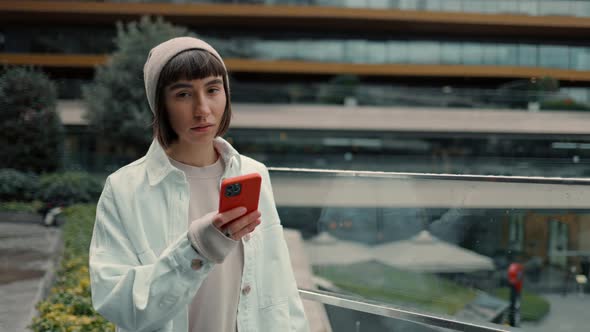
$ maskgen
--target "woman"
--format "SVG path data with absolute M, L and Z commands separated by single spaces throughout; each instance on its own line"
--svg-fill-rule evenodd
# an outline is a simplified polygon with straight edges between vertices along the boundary
M 181 37 L 164 42 L 151 50 L 144 68 L 144 80 L 148 101 L 154 116 L 154 139 L 146 156 L 109 175 L 97 207 L 96 221 L 90 251 L 90 270 L 93 305 L 100 314 L 117 325 L 119 331 L 176 331 L 180 332 L 213 331 L 308 331 L 308 326 L 296 286 L 272 192 L 268 171 L 264 165 L 240 154 L 221 137 L 229 127 L 231 112 L 227 71 L 219 54 L 208 44 L 195 38 Z M 218 214 L 219 184 L 223 179 L 257 171 L 263 177 L 258 211 L 247 214 L 242 207 Z

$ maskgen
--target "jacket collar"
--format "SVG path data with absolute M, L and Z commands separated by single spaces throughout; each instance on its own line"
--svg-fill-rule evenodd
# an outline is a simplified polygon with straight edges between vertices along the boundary
M 171 172 L 177 170 L 170 162 L 165 152 L 157 139 L 154 138 L 146 155 L 146 165 L 149 184 L 153 186 L 156 185 L 166 177 Z M 239 154 L 227 141 L 220 137 L 216 137 L 213 141 L 214 146 L 222 159 L 226 168 L 223 177 L 227 177 L 230 174 L 238 174 L 241 167 L 241 159 Z

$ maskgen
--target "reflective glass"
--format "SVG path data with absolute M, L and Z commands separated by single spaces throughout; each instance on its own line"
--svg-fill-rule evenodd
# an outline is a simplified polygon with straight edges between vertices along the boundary
M 456 65 L 461 64 L 462 59 L 461 54 L 461 49 L 460 45 L 455 44 L 441 43 L 441 64 L 451 64 Z
M 583 88 L 563 88 L 564 92 L 568 94 L 570 96 L 575 100 L 579 102 L 586 103 L 590 103 L 590 90 Z
M 590 70 L 587 48 L 577 46 L 542 44 L 516 44 L 468 41 L 400 40 L 331 39 L 317 38 L 307 38 L 277 39 L 265 38 L 254 35 L 234 37 L 201 34 L 202 38 L 206 39 L 226 57 L 233 58 L 251 58 L 255 59 L 317 61 L 355 63 L 402 63 L 476 65 L 537 66 L 578 70 Z M 105 54 L 113 51 L 111 31 L 103 29 L 91 43 L 81 37 L 95 30 L 79 29 L 70 35 L 62 33 L 66 27 L 49 28 L 45 35 L 9 27 L 3 30 L 3 41 L 2 47 L 6 53 L 91 54 Z
M 344 52 L 346 61 L 352 63 L 366 63 L 367 57 L 367 40 L 349 40 L 344 42 Z
M 464 12 L 475 13 L 481 13 L 485 12 L 486 5 L 486 1 L 474 0 L 470 0 L 472 1 L 463 1 L 462 6 Z
M 441 10 L 445 11 L 454 12 L 461 12 L 462 10 L 462 0 L 445 0 L 441 1 Z
M 409 57 L 410 63 L 421 64 L 434 64 L 440 62 L 440 44 L 437 42 L 425 42 L 417 41 L 409 44 Z
M 483 8 L 482 13 L 497 13 L 498 11 L 498 1 L 486 1 L 478 0 L 482 2 L 482 6 Z
M 332 331 L 352 332 L 379 331 L 396 331 L 419 332 L 446 332 L 457 331 L 450 329 L 446 329 L 430 326 L 426 324 L 417 323 L 406 320 L 386 317 L 379 315 L 341 307 L 337 305 L 326 305 L 319 311 L 325 311 L 331 325 Z M 350 298 L 353 300 L 358 300 L 353 297 Z
M 538 48 L 534 45 L 522 44 L 518 46 L 518 65 L 523 66 L 534 67 L 538 65 L 538 58 L 537 53 Z
M 425 7 L 425 10 L 432 11 L 440 11 L 442 8 L 442 3 L 446 0 L 427 0 L 424 7 Z
M 410 59 L 407 45 L 410 43 L 403 41 L 391 41 L 387 43 L 388 53 L 388 57 L 389 63 L 407 63 Z
M 582 17 L 586 17 L 590 16 L 590 2 L 586 1 L 575 1 L 572 5 L 572 11 L 573 15 Z
M 500 13 L 504 13 L 515 14 L 519 13 L 519 3 L 520 1 L 507 0 L 505 1 L 496 1 L 497 5 L 497 12 Z
M 462 64 L 471 65 L 479 65 L 483 64 L 484 53 L 480 43 L 462 43 Z
M 399 0 L 400 5 L 400 9 L 415 10 L 419 9 L 418 8 L 419 2 L 418 0 Z
M 565 69 L 569 67 L 569 55 L 568 48 L 564 47 L 556 46 L 548 46 L 544 45 L 539 47 L 539 66 L 544 67 L 561 68 Z
M 392 5 L 390 8 L 390 2 L 389 0 L 368 0 L 367 5 L 367 7 L 372 8 L 378 8 L 382 9 L 391 8 L 395 8 L 396 7 Z
M 518 65 L 518 46 L 513 44 L 497 44 L 496 48 L 498 57 L 498 64 L 508 66 L 514 66 Z
M 366 0 L 341 0 L 340 2 L 340 6 L 345 7 L 350 7 L 355 8 L 353 7 L 359 8 L 368 7 L 368 1 Z
M 539 1 L 538 4 L 539 11 L 539 15 L 562 15 L 567 16 L 573 14 L 571 10 L 571 1 Z
M 455 177 L 353 172 L 308 172 L 281 170 L 271 170 L 272 184 L 283 226 L 301 233 L 303 248 L 318 288 L 344 298 L 366 299 L 383 305 L 450 318 L 474 324 L 503 324 L 509 321 L 510 294 L 517 291 L 512 285 L 523 282 L 520 297 L 521 326 L 527 331 L 560 330 L 563 321 L 567 321 L 575 330 L 582 331 L 586 327 L 585 313 L 590 300 L 587 279 L 590 272 L 590 210 L 585 199 L 590 193 L 588 179 L 577 183 L 536 179 Z M 336 310 L 325 306 L 332 328 L 346 331 L 394 329 L 402 327 L 385 323 L 381 317 L 365 317 L 357 312 L 344 315 L 341 308 Z M 423 327 L 409 324 L 403 330 L 421 332 Z M 522 270 L 522 279 L 514 279 L 514 268 Z
M 531 15 L 537 15 L 538 13 L 539 3 L 538 1 L 528 0 L 521 0 L 523 1 L 519 1 L 520 11 L 521 13 Z
M 498 54 L 499 49 L 497 48 L 495 44 L 481 44 L 481 47 L 483 51 L 483 59 L 482 64 L 487 65 L 496 65 L 501 63 Z
M 113 2 L 146 2 L 175 3 L 218 3 L 225 4 L 232 3 L 278 5 L 319 6 L 358 8 L 374 8 L 431 11 L 481 13 L 494 14 L 494 13 L 554 16 L 581 16 L 586 17 L 590 16 L 590 4 L 583 0 L 574 0 L 570 1 L 562 0 L 439 0 L 101 0 L 81 0 L 79 1 L 100 2 L 104 1 Z
M 344 52 L 343 51 L 343 43 L 339 41 L 335 40 L 328 40 L 326 41 L 317 42 L 322 45 L 321 46 L 322 49 L 320 53 L 321 54 L 320 61 L 338 62 L 342 60 Z
M 576 70 L 588 70 L 590 67 L 590 49 L 583 47 L 570 47 L 570 68 Z
M 369 41 L 366 43 L 367 47 L 367 63 L 374 64 L 380 64 L 387 63 L 387 45 L 382 42 Z

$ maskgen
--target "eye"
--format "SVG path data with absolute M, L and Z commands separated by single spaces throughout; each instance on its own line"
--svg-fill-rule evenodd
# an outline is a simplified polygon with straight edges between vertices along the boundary
M 212 87 L 208 89 L 208 93 L 213 94 L 214 94 L 220 91 L 220 88 L 216 87 Z
M 188 92 L 180 92 L 176 94 L 176 97 L 181 98 L 183 98 L 191 96 L 192 95 Z

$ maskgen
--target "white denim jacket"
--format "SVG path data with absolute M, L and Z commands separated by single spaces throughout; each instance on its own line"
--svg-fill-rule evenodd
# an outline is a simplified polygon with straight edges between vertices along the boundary
M 172 166 L 159 143 L 154 139 L 146 156 L 120 169 L 108 177 L 97 206 L 96 218 L 90 250 L 90 273 L 93 305 L 98 312 L 117 326 L 117 331 L 145 331 L 188 332 L 188 306 L 214 264 L 197 253 L 190 244 L 187 234 L 189 187 L 183 172 Z M 214 143 L 226 166 L 224 178 L 255 172 L 262 175 L 262 187 L 259 208 L 262 223 L 249 235 L 242 239 L 244 247 L 244 265 L 241 289 L 247 287 L 251 291 L 241 293 L 238 306 L 237 323 L 239 332 L 309 331 L 309 329 L 292 271 L 288 251 L 276 209 L 268 172 L 264 165 L 245 156 L 240 156 L 223 138 L 215 138 Z M 204 262 L 199 270 L 190 269 L 193 258 Z

